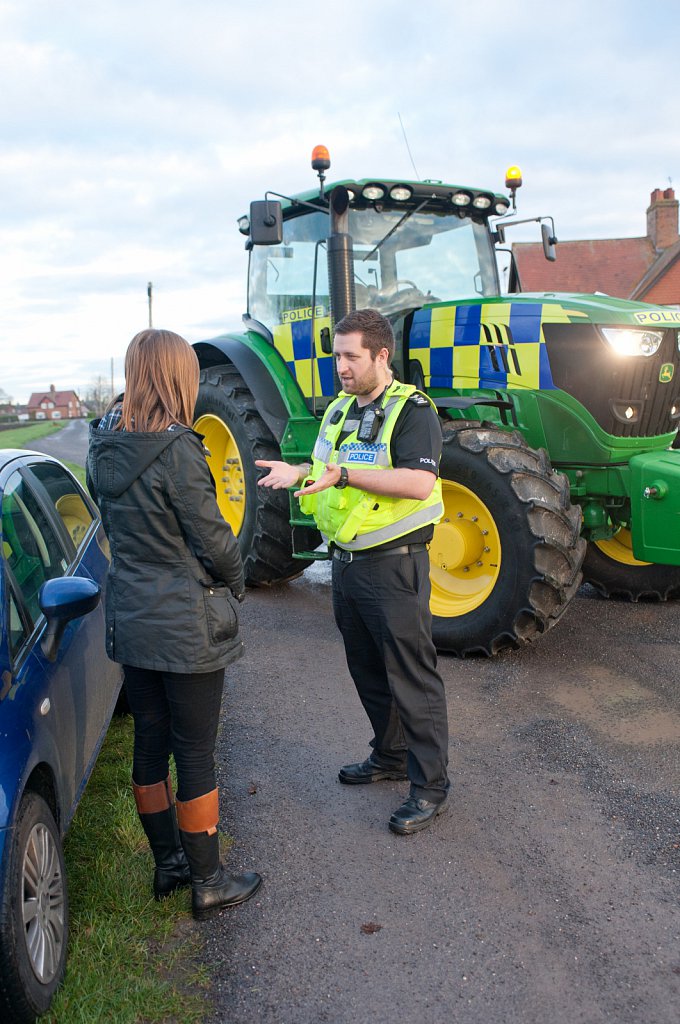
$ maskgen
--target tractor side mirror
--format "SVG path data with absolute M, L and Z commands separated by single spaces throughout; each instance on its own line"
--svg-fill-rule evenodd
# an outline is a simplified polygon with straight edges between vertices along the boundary
M 251 201 L 250 208 L 250 238 L 253 245 L 276 245 L 281 244 L 283 236 L 282 227 L 282 210 L 280 201 L 270 200 Z
M 557 238 L 551 234 L 550 226 L 546 223 L 541 223 L 541 230 L 543 249 L 546 260 L 553 262 L 557 259 L 555 246 L 557 242 Z

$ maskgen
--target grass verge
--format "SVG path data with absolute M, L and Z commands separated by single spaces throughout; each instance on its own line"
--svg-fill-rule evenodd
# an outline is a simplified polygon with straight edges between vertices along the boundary
M 50 1013 L 40 1020 L 54 1024 L 92 1024 L 106 1020 L 124 1024 L 171 1022 L 198 1024 L 206 1014 L 207 971 L 196 956 L 202 945 L 200 931 L 188 914 L 189 898 L 186 889 L 157 904 L 151 893 L 153 862 L 135 810 L 130 785 L 130 764 L 132 744 L 132 720 L 128 716 L 114 719 L 66 839 L 65 852 L 70 901 L 70 938 L 65 982 L 57 993 Z
M 30 447 L 30 442 L 54 433 L 66 426 L 69 420 L 55 421 L 35 423 L 6 430 L 0 431 L 0 448 L 17 448 Z

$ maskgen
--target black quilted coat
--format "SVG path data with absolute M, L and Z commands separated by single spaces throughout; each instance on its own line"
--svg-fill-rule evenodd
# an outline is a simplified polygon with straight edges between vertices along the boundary
M 87 471 L 89 488 L 99 507 L 111 550 L 111 564 L 106 592 L 107 654 L 113 661 L 139 668 L 182 673 L 207 673 L 225 666 L 242 655 L 234 597 L 241 601 L 245 591 L 242 561 L 236 539 L 219 512 L 201 438 L 189 428 L 178 426 L 156 433 L 97 430 L 98 420 L 91 425 Z

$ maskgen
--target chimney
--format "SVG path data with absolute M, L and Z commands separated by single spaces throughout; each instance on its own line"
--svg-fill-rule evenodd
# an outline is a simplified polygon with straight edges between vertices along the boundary
M 661 251 L 676 243 L 680 238 L 678 230 L 678 213 L 679 203 L 676 199 L 673 187 L 662 190 L 658 188 L 651 192 L 650 205 L 647 210 L 647 234 L 656 250 Z

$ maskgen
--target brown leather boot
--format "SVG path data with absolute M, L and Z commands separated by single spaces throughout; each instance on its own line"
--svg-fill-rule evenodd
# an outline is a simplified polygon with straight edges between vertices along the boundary
M 195 919 L 202 920 L 224 908 L 243 903 L 256 892 L 262 881 L 261 876 L 254 872 L 246 872 L 240 875 L 231 875 L 220 861 L 217 829 L 218 815 L 218 791 L 215 789 L 207 794 L 186 802 L 177 801 L 177 814 L 181 840 L 191 871 L 192 897 L 192 912 Z
M 182 887 L 188 886 L 191 882 L 189 865 L 180 841 L 171 781 L 169 775 L 166 780 L 149 786 L 139 786 L 132 780 L 133 791 L 140 820 L 150 845 L 156 866 L 154 874 L 153 889 L 155 900 L 161 900 Z

